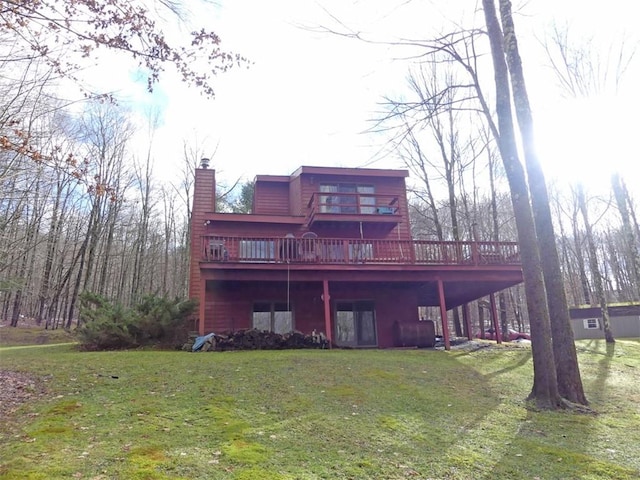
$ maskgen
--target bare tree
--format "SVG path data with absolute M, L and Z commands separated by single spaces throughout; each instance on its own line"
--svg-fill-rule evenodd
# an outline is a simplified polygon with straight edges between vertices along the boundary
M 498 118 L 499 132 L 498 142 L 511 193 L 521 252 L 524 280 L 531 330 L 534 371 L 534 384 L 529 398 L 535 401 L 538 406 L 544 408 L 557 408 L 562 405 L 558 388 L 553 349 L 551 343 L 551 329 L 539 249 L 537 244 L 536 231 L 525 174 L 519 159 L 516 139 L 511 110 L 511 89 L 509 85 L 509 73 L 505 59 L 503 36 L 493 0 L 483 0 L 482 4 L 490 43 L 495 74 L 496 92 L 496 110 Z
M 588 249 L 588 255 L 591 274 L 596 297 L 601 309 L 602 314 L 604 335 L 607 343 L 614 343 L 615 340 L 611 331 L 610 320 L 608 305 L 603 284 L 603 278 L 598 262 L 597 250 L 591 223 L 589 217 L 589 212 L 583 186 L 580 183 L 577 188 L 577 197 L 579 209 L 582 216 Z
M 619 214 L 620 214 L 624 239 L 624 250 L 627 254 L 631 279 L 630 284 L 635 287 L 634 295 L 636 299 L 640 299 L 640 252 L 638 246 L 640 239 L 636 235 L 632 223 L 632 201 L 628 194 L 625 183 L 619 173 L 614 173 L 611 178 L 611 184 Z
M 510 0 L 500 0 L 500 12 L 503 30 L 506 58 L 510 75 L 515 109 L 521 135 L 536 233 L 540 246 L 544 253 L 541 257 L 547 299 L 551 323 L 552 339 L 559 393 L 563 397 L 572 402 L 583 404 L 588 403 L 583 389 L 563 281 L 545 178 L 535 147 L 533 120 L 512 16 Z
M 463 136 L 463 124 L 470 124 L 468 108 L 464 101 L 468 96 L 467 89 L 462 87 L 451 68 L 446 66 L 449 59 L 436 59 L 411 71 L 408 77 L 409 88 L 415 98 L 404 101 L 387 98 L 384 105 L 387 111 L 377 123 L 379 129 L 395 132 L 390 144 L 399 153 L 406 166 L 420 178 L 423 192 L 419 192 L 426 201 L 439 240 L 445 240 L 445 234 L 432 190 L 433 181 L 441 180 L 446 190 L 448 214 L 451 236 L 454 241 L 461 241 L 464 235 L 461 223 L 459 199 L 463 202 L 461 210 L 468 211 L 464 189 L 464 177 L 475 164 L 478 155 L 475 148 L 477 139 Z M 456 335 L 463 336 L 463 330 L 458 308 L 453 310 L 453 322 Z M 465 230 L 470 235 L 471 221 Z M 446 65 L 441 71 L 441 64 Z

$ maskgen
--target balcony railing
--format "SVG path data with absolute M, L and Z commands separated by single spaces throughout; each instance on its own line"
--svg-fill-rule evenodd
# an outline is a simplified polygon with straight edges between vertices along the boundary
M 309 215 L 311 219 L 317 214 L 340 215 L 398 215 L 398 196 L 369 193 L 315 192 L 311 197 L 307 206 L 311 209 Z
M 446 242 L 415 240 L 408 241 L 392 240 L 317 238 L 232 237 L 220 236 L 204 236 L 202 244 L 202 260 L 206 262 L 277 263 L 326 264 L 399 264 L 422 265 L 520 265 L 520 260 L 518 244 L 514 242 Z

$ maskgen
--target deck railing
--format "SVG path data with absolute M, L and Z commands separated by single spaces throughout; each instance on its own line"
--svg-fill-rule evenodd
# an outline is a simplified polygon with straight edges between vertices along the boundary
M 310 217 L 319 214 L 352 215 L 394 215 L 398 214 L 398 196 L 370 193 L 317 192 L 312 194 L 307 206 L 310 208 Z
M 413 240 L 409 241 L 391 240 L 320 238 L 296 238 L 204 236 L 202 240 L 202 260 L 208 262 L 280 263 L 341 264 L 401 264 L 426 265 L 520 265 L 520 258 L 518 244 L 514 242 L 466 242 Z

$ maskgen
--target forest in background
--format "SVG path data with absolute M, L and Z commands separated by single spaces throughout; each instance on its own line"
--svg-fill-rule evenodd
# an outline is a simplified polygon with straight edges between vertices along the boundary
M 148 294 L 185 298 L 188 290 L 189 221 L 192 198 L 193 171 L 204 153 L 185 144 L 184 158 L 176 160 L 175 182 L 162 183 L 154 176 L 152 158 L 140 159 L 131 154 L 132 127 L 119 107 L 108 104 L 90 104 L 82 116 L 76 119 L 40 102 L 34 105 L 32 130 L 42 142 L 57 144 L 55 162 L 40 162 L 18 152 L 0 151 L 0 233 L 0 289 L 1 315 L 4 323 L 15 324 L 25 318 L 50 327 L 71 327 L 78 316 L 77 300 L 82 291 L 97 293 L 128 307 Z M 567 295 L 571 305 L 598 304 L 593 284 L 594 275 L 601 275 L 608 302 L 638 301 L 637 240 L 640 236 L 636 202 L 620 178 L 617 191 L 592 197 L 582 186 L 562 191 L 552 189 L 552 204 Z M 412 229 L 415 238 L 437 240 L 517 241 L 515 224 L 502 168 L 489 148 L 479 157 L 471 147 L 454 151 L 453 161 L 446 163 L 439 154 L 422 163 L 404 155 L 404 166 L 412 171 L 410 198 Z M 248 212 L 251 205 L 251 182 L 222 187 L 217 207 L 222 211 Z M 513 326 L 522 327 L 527 318 L 521 285 L 506 291 L 501 306 Z M 632 232 L 625 231 L 619 206 L 627 207 Z M 589 262 L 589 237 L 595 245 L 597 272 Z M 70 157 L 88 160 L 69 167 Z
M 0 87 L 0 319 L 13 326 L 25 318 L 50 327 L 71 327 L 77 319 L 79 296 L 84 292 L 96 293 L 129 307 L 148 294 L 172 297 L 187 297 L 189 224 L 194 169 L 202 156 L 212 156 L 214 167 L 223 170 L 225 161 L 243 162 L 243 159 L 218 159 L 185 142 L 183 158 L 175 159 L 174 180 L 165 183 L 156 176 L 151 144 L 143 156 L 134 141 L 134 128 L 130 113 L 102 95 L 86 101 L 82 110 L 59 99 L 54 89 L 61 74 L 60 67 L 37 56 L 25 58 L 3 36 Z M 427 60 L 410 66 L 404 98 L 383 98 L 384 110 L 376 124 L 387 138 L 385 157 L 388 163 L 411 170 L 411 214 L 414 237 L 424 239 L 517 241 L 508 187 L 487 116 L 479 114 L 493 96 L 481 79 L 481 53 L 486 47 L 482 31 L 463 30 L 423 43 Z M 597 194 L 581 184 L 550 186 L 550 201 L 567 298 L 571 305 L 640 300 L 640 230 L 637 217 L 638 201 L 619 174 L 603 180 Z M 560 32 L 550 48 L 550 58 L 556 58 L 556 73 L 567 94 L 577 97 L 608 88 L 596 65 L 588 63 L 585 46 L 573 45 Z M 232 179 L 220 189 L 219 208 L 224 211 L 248 211 L 251 186 Z M 521 285 L 501 294 L 500 309 L 506 320 L 519 328 L 527 319 Z M 624 62 L 610 67 L 614 84 L 624 72 Z

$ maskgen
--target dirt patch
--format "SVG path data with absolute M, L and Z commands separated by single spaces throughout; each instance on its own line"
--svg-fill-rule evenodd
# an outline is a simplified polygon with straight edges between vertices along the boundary
M 0 370 L 0 385 L 3 385 L 0 389 L 0 421 L 3 421 L 10 417 L 21 405 L 33 399 L 40 398 L 46 394 L 46 390 L 40 380 L 33 376 L 25 373 L 4 370 Z

